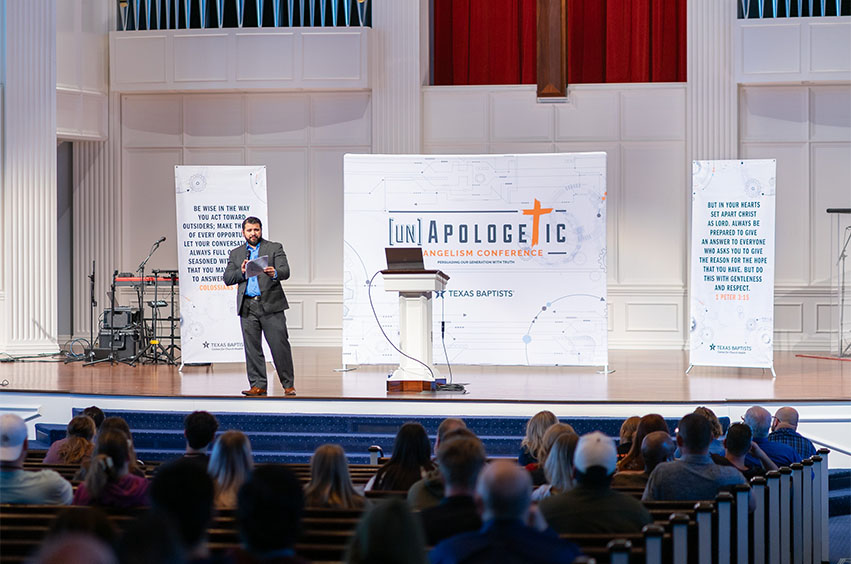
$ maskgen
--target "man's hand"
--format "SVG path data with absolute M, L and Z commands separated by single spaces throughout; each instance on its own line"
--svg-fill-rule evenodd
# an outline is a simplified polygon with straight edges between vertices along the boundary
M 244 276 L 246 270 L 246 266 L 249 261 L 247 259 L 243 261 L 241 266 L 241 270 Z
M 265 274 L 273 278 L 276 276 L 276 269 L 272 266 L 267 266 L 264 270 Z

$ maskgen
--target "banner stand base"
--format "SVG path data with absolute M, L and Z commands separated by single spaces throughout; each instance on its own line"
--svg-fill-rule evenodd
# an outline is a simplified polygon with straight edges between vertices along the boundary
M 596 372 L 599 374 L 607 375 L 615 372 L 614 368 L 610 370 L 608 364 L 607 364 L 603 366 L 602 370 Z
M 772 375 L 772 380 L 776 380 L 776 373 L 773 365 L 769 367 Z M 685 372 L 687 376 L 694 366 L 693 364 L 690 364 L 688 368 Z M 760 369 L 764 372 L 765 371 L 765 367 Z M 739 367 L 742 368 L 749 368 L 747 367 Z
M 333 369 L 333 371 L 338 373 L 347 372 L 353 371 L 358 369 L 358 366 L 349 366 L 345 364 L 344 363 L 342 367 Z

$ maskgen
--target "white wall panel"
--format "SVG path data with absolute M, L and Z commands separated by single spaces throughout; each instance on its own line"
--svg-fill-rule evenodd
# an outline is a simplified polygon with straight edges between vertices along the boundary
M 183 165 L 223 165 L 240 166 L 245 164 L 244 149 L 240 147 L 222 148 L 204 148 L 186 147 L 183 151 Z
M 812 73 L 823 73 L 851 75 L 851 28 L 847 16 L 839 19 L 845 21 L 821 22 L 815 21 L 809 22 L 809 38 L 810 42 L 809 55 L 809 67 Z
M 178 147 L 183 145 L 183 104 L 182 97 L 178 95 L 137 95 L 135 96 L 123 96 L 121 103 L 121 113 L 122 143 L 124 147 Z
M 309 100 L 308 95 L 298 94 L 257 94 L 245 98 L 245 142 L 249 145 L 283 145 L 306 146 L 308 142 Z
M 829 284 L 835 258 L 830 256 L 831 243 L 835 247 L 835 233 L 830 229 L 831 221 L 825 210 L 830 207 L 851 208 L 851 143 L 813 143 L 811 147 L 811 178 L 812 201 L 811 219 L 813 227 L 811 237 L 813 251 L 812 284 Z M 843 218 L 844 225 L 851 225 L 851 219 L 846 214 Z
M 183 97 L 183 117 L 184 143 L 189 146 L 225 146 L 242 145 L 244 141 L 243 96 L 235 94 L 198 94 Z
M 491 138 L 496 142 L 532 142 L 551 141 L 554 136 L 554 112 L 552 104 L 538 104 L 535 98 L 527 92 L 509 92 L 495 92 L 490 95 L 490 124 Z
M 368 93 L 355 93 L 353 94 L 315 94 L 311 96 L 310 111 L 310 136 L 312 145 L 369 145 L 371 141 L 371 127 L 370 98 Z
M 360 47 L 361 35 L 360 30 L 353 30 L 349 32 L 325 32 L 315 28 L 312 33 L 302 35 L 303 79 L 307 84 L 313 80 L 330 81 L 328 80 L 358 81 L 363 74 L 361 51 Z M 327 56 L 333 52 L 334 56 Z
M 310 253 L 310 238 L 305 235 L 310 233 L 310 208 L 308 202 L 309 193 L 308 178 L 308 160 L 309 152 L 307 148 L 291 148 L 254 147 L 246 149 L 246 164 L 267 165 L 267 177 L 268 225 L 265 233 L 269 238 L 283 243 L 291 269 L 290 283 L 307 284 L 311 281 L 310 265 L 313 260 L 323 260 L 322 256 L 316 256 Z
M 468 89 L 428 88 L 424 96 L 423 115 L 424 144 L 428 145 L 474 143 L 483 143 L 488 141 L 488 91 L 483 89 L 469 91 Z
M 176 207 L 174 193 L 174 165 L 182 164 L 182 149 L 131 149 L 125 148 L 122 157 L 121 240 L 120 271 L 135 271 L 138 265 L 145 257 L 154 241 L 165 235 L 167 239 L 147 264 L 147 270 L 175 268 L 177 263 L 176 240 Z
M 676 332 L 681 330 L 681 317 L 678 306 L 674 304 L 658 303 L 629 303 L 626 308 L 626 332 L 645 332 L 649 331 Z
M 620 107 L 619 92 L 615 90 L 580 90 L 572 92 L 567 104 L 554 104 L 556 115 L 556 140 L 560 141 L 583 140 L 617 140 L 620 136 Z
M 802 333 L 804 326 L 804 310 L 802 302 L 795 304 L 775 304 L 774 313 L 775 332 L 792 333 Z
M 333 302 L 317 301 L 315 314 L 316 318 L 316 328 L 319 330 L 342 330 L 343 305 L 342 302 Z
M 800 73 L 802 69 L 800 60 L 801 46 L 801 29 L 798 23 L 781 23 L 775 20 L 770 24 L 762 22 L 742 26 L 742 47 L 739 53 L 741 57 L 741 68 L 745 75 L 770 73 L 775 74 Z M 764 49 L 770 45 L 773 49 Z
M 528 153 L 552 153 L 555 147 L 553 143 L 529 142 L 525 143 L 521 142 L 495 142 L 488 145 L 488 152 L 491 154 L 505 154 Z
M 646 89 L 625 89 L 621 94 L 621 102 L 622 140 L 684 140 L 686 116 L 685 111 L 685 99 L 682 88 L 648 88 Z
M 124 84 L 132 84 L 138 89 L 140 84 L 149 84 L 152 88 L 161 84 L 165 84 L 171 76 L 172 70 L 171 61 L 166 59 L 166 36 L 162 34 L 143 34 L 139 32 L 134 32 L 118 37 L 111 36 L 110 47 L 110 72 L 111 90 L 122 92 L 120 86 Z
M 620 281 L 629 284 L 684 284 L 686 237 L 686 195 L 690 190 L 686 184 L 684 145 L 675 143 L 643 143 L 639 144 L 623 144 L 622 149 L 622 189 L 618 247 L 618 269 Z
M 322 283 L 342 284 L 343 246 L 343 199 L 342 195 L 343 177 L 343 155 L 348 152 L 370 152 L 367 148 L 352 147 L 335 149 L 316 149 L 312 151 L 310 167 L 312 203 L 311 207 L 313 211 L 310 224 L 312 248 L 310 250 L 311 256 L 323 258 L 313 262 L 312 280 Z
M 828 334 L 833 333 L 833 338 L 836 339 L 838 324 L 838 306 L 827 303 L 818 303 L 815 308 L 816 318 L 816 333 Z
M 269 80 L 285 80 L 290 81 L 295 78 L 295 66 L 293 58 L 296 51 L 296 34 L 288 33 L 253 33 L 249 34 L 236 34 L 236 59 L 239 63 L 236 72 L 236 81 L 254 80 L 258 81 Z
M 777 284 L 808 286 L 810 279 L 810 204 L 809 191 L 801 188 L 809 184 L 809 149 L 806 143 L 748 143 L 742 147 L 741 157 L 747 159 L 777 159 L 776 181 L 775 280 Z
M 810 88 L 810 136 L 813 141 L 851 141 L 851 88 L 847 85 L 840 85 L 836 86 L 822 86 Z
M 805 88 L 795 87 L 779 87 L 773 88 L 757 87 L 742 88 L 740 110 L 742 118 L 741 131 L 741 141 L 774 141 L 782 139 L 788 141 L 804 141 L 808 139 L 808 93 Z
M 198 34 L 192 33 L 173 36 L 173 78 L 176 83 L 187 82 L 227 82 L 229 66 L 228 35 L 223 33 L 219 34 Z

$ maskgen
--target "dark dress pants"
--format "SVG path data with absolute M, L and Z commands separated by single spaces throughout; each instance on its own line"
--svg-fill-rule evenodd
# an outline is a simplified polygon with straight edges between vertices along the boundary
M 281 383 L 284 388 L 290 388 L 294 386 L 294 372 L 291 348 L 289 343 L 284 311 L 269 313 L 264 313 L 263 306 L 260 301 L 245 297 L 240 314 L 246 361 L 247 373 L 250 386 L 267 389 L 266 363 L 261 342 L 261 335 L 264 335 L 272 354 L 273 361 Z

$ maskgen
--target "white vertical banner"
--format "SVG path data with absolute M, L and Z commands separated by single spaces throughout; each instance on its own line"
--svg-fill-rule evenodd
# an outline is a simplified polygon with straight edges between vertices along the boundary
M 241 362 L 245 359 L 241 329 L 236 309 L 236 286 L 225 286 L 222 277 L 227 264 L 230 250 L 245 242 L 241 227 L 242 221 L 249 216 L 258 217 L 267 228 L 266 166 L 175 166 L 175 173 L 181 328 L 181 354 L 183 363 Z
M 691 307 L 690 343 L 690 365 L 770 368 L 773 364 L 775 237 L 775 184 L 776 160 L 693 161 L 692 245 L 690 283 Z

